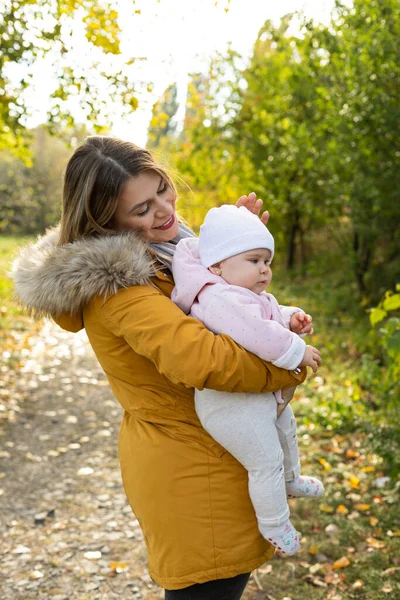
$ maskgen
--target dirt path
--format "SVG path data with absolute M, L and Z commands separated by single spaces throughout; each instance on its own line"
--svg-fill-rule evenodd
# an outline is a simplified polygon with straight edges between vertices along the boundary
M 115 399 L 84 335 L 67 334 L 49 322 L 29 342 L 30 347 L 13 389 L 15 415 L 0 428 L 0 533 L 2 540 L 0 551 L 0 597 L 9 600 L 47 599 L 60 600 L 109 600 L 113 598 L 128 598 L 140 600 L 157 600 L 164 597 L 162 591 L 151 581 L 146 568 L 146 551 L 141 530 L 129 507 L 122 487 L 117 451 L 117 442 L 121 410 Z M 255 582 L 252 578 L 245 599 L 266 597 L 255 592 Z
M 116 402 L 84 336 L 66 334 L 47 322 L 36 338 L 31 339 L 32 350 L 16 384 L 15 393 L 25 398 L 14 421 L 6 423 L 2 429 L 0 460 L 1 516 L 0 529 L 2 540 L 0 553 L 1 597 L 7 599 L 52 598 L 56 600 L 129 598 L 150 600 L 161 598 L 161 590 L 150 580 L 146 570 L 146 554 L 141 531 L 127 503 L 121 482 L 117 452 L 117 440 L 121 410 Z

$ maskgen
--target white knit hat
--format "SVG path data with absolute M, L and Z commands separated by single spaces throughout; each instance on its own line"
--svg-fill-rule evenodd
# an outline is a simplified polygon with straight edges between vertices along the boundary
M 271 250 L 271 262 L 274 254 L 274 238 L 259 218 L 244 207 L 239 208 L 233 205 L 224 205 L 217 208 L 213 208 L 207 213 L 204 223 L 200 228 L 199 243 L 199 252 L 201 263 L 207 268 L 225 259 L 246 251 L 261 248 Z

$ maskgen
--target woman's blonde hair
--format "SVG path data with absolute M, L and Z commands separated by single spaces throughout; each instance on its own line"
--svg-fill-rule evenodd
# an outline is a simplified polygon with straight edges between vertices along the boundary
M 63 200 L 59 244 L 68 243 L 87 235 L 112 234 L 117 233 L 111 226 L 111 221 L 116 209 L 118 200 L 127 181 L 146 171 L 153 171 L 161 175 L 168 185 L 176 192 L 173 181 L 164 167 L 157 163 L 152 154 L 146 149 L 141 148 L 132 143 L 109 137 L 93 136 L 88 138 L 74 153 L 68 163 L 64 180 Z

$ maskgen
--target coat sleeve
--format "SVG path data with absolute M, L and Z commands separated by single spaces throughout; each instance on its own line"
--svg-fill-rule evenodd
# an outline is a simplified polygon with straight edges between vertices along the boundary
M 102 318 L 107 321 L 107 327 L 116 335 L 124 338 L 134 351 L 152 361 L 160 373 L 173 382 L 200 389 L 207 388 L 230 392 L 258 392 L 276 391 L 284 387 L 298 385 L 306 378 L 306 370 L 302 369 L 299 373 L 294 373 L 263 362 L 259 358 L 240 347 L 230 337 L 223 335 L 215 335 L 197 320 L 184 314 L 171 300 L 156 289 L 148 286 L 136 286 L 121 291 L 106 302 L 102 308 Z
M 225 286 L 214 292 L 211 287 L 203 320 L 204 324 L 214 332 L 227 334 L 238 343 L 261 358 L 272 363 L 276 366 L 290 370 L 296 368 L 300 363 L 304 355 L 305 347 L 305 342 L 277 321 L 267 318 L 260 302 L 254 301 L 246 295 L 241 294 L 234 289 Z M 277 304 L 275 310 L 279 310 Z

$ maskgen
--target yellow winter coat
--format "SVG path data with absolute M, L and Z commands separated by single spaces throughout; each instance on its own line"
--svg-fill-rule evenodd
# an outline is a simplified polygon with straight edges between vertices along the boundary
M 274 550 L 259 533 L 253 508 L 248 495 L 246 471 L 236 460 L 208 435 L 201 426 L 194 409 L 194 387 L 236 392 L 266 392 L 301 383 L 305 377 L 305 369 L 297 375 L 265 363 L 233 342 L 228 336 L 211 334 L 201 323 L 186 315 L 169 299 L 174 283 L 169 276 L 155 271 L 145 246 L 133 233 L 86 239 L 59 247 L 55 245 L 57 234 L 52 231 L 36 245 L 25 250 L 16 264 L 14 272 L 16 291 L 23 303 L 33 312 L 51 314 L 62 327 L 71 331 L 85 328 L 91 344 L 117 398 L 124 410 L 119 439 L 119 450 L 123 482 L 130 505 L 142 528 L 147 546 L 150 576 L 163 588 L 176 589 L 219 578 L 226 578 L 251 571 L 272 557 Z

